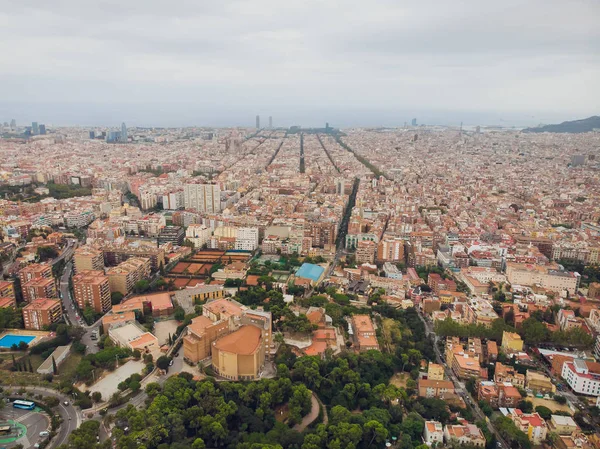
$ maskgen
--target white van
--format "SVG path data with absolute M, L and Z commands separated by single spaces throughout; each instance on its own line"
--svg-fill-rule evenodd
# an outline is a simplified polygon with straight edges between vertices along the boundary
M 49 432 L 47 431 L 41 431 L 39 434 L 40 437 L 44 437 L 49 436 Z

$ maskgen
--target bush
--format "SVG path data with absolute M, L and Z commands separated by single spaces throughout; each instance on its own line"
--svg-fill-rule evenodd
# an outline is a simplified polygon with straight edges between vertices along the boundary
M 555 395 L 554 398 L 554 400 L 558 403 L 562 405 L 566 404 L 566 402 L 567 402 L 565 397 L 560 395 Z

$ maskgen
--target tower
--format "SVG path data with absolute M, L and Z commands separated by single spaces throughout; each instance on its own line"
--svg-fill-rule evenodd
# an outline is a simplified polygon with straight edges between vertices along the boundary
M 415 118 L 413 118 L 411 124 L 413 126 L 417 126 L 417 119 Z
M 39 129 L 38 122 L 32 122 L 32 134 L 34 135 L 38 135 L 39 133 Z
M 273 127 L 272 120 L 272 116 L 269 116 L 269 129 L 272 129 Z
M 128 141 L 127 128 L 125 122 L 123 122 L 121 126 L 121 130 L 120 141 L 124 143 L 125 143 Z
M 256 129 L 260 129 L 260 116 L 258 115 L 256 115 Z
M 12 119 L 10 123 L 10 127 L 12 131 L 16 130 L 16 120 L 14 119 Z

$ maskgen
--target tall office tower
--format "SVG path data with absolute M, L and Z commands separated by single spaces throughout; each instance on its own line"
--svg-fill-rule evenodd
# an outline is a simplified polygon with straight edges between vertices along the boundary
M 123 122 L 121 126 L 121 130 L 120 141 L 124 143 L 125 143 L 128 141 L 127 128 L 125 122 Z
M 417 119 L 415 118 L 413 118 L 411 124 L 413 126 L 417 126 Z
M 345 180 L 342 178 L 340 178 L 336 180 L 336 194 L 343 195 L 344 195 L 345 191 Z
M 269 116 L 269 129 L 272 129 L 273 127 L 272 120 L 272 116 Z
M 186 184 L 184 187 L 184 203 L 185 209 L 194 209 L 200 212 L 215 213 L 221 211 L 220 192 L 220 187 L 216 184 Z
M 39 127 L 37 122 L 32 122 L 32 134 L 34 135 L 38 135 L 39 133 Z
M 480 126 L 476 126 L 476 133 L 479 134 L 480 134 L 481 130 Z
M 580 166 L 585 164 L 585 155 L 573 155 L 571 158 L 571 166 L 575 167 Z
M 14 119 L 12 119 L 10 123 L 10 126 L 12 130 L 16 130 L 16 120 Z
M 40 135 L 46 135 L 46 129 L 45 124 L 40 124 L 39 127 L 39 131 Z
M 258 115 L 256 115 L 256 128 L 259 129 L 260 129 L 260 116 Z
M 94 138 L 95 140 L 95 132 L 93 131 L 89 131 L 89 138 L 93 140 Z
M 329 124 L 330 123 L 326 122 L 326 128 L 325 126 L 326 130 L 329 130 Z

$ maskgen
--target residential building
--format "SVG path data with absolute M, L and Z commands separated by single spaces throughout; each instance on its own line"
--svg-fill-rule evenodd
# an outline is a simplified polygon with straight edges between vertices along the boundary
M 76 249 L 73 256 L 74 264 L 74 272 L 76 273 L 89 270 L 104 270 L 104 260 L 102 252 L 89 246 L 83 246 Z
M 497 383 L 489 381 L 481 381 L 478 386 L 478 392 L 477 396 L 479 400 L 487 401 L 492 408 L 507 407 L 511 408 L 517 406 L 522 399 L 522 397 L 518 389 L 510 383 Z
M 57 298 L 57 293 L 56 284 L 54 278 L 35 278 L 22 285 L 22 291 L 24 302 L 30 302 L 39 298 Z
M 221 211 L 221 192 L 218 184 L 184 184 L 184 203 L 185 209 L 193 209 L 199 212 L 216 213 Z
M 480 367 L 479 359 L 470 356 L 463 352 L 459 353 L 454 352 L 453 355 L 451 367 L 456 376 L 461 379 L 468 379 L 473 378 L 477 379 L 482 378 L 487 378 L 487 370 Z
M 39 298 L 33 300 L 23 308 L 22 312 L 23 314 L 24 326 L 26 329 L 39 330 L 43 330 L 52 324 L 61 321 L 63 315 L 61 302 L 57 299 L 45 298 Z
M 14 285 L 12 281 L 4 281 L 0 280 L 0 298 L 10 298 L 15 299 Z
M 461 424 L 455 425 L 446 425 L 444 428 L 444 439 L 446 444 L 451 446 L 454 445 L 466 445 L 480 447 L 485 447 L 486 441 L 482 431 L 478 427 L 463 420 Z
M 131 258 L 119 264 L 118 266 L 109 268 L 106 273 L 108 277 L 111 293 L 119 292 L 126 296 L 133 291 L 133 288 L 138 281 L 150 278 L 150 261 L 148 258 L 139 258 Z
M 544 266 L 531 264 L 522 264 L 511 262 L 507 262 L 506 274 L 508 281 L 512 284 L 517 284 L 527 286 L 531 286 L 538 285 L 545 289 L 560 293 L 567 292 L 573 296 L 579 287 L 580 277 L 579 273 L 555 270 Z
M 443 438 L 444 434 L 443 431 L 443 427 L 441 423 L 436 421 L 426 421 L 425 424 L 423 438 L 424 442 L 428 445 L 436 444 L 441 445 L 443 444 Z
M 449 395 L 453 395 L 455 392 L 455 388 L 453 382 L 449 380 L 441 380 L 425 379 L 423 378 L 418 381 L 419 396 L 429 398 L 443 398 Z
M 427 379 L 432 380 L 444 380 L 444 368 L 442 365 L 434 363 L 430 363 L 429 362 Z
M 183 244 L 185 233 L 182 227 L 178 226 L 164 226 L 160 231 L 158 238 L 158 244 L 162 245 L 166 243 L 172 243 L 173 245 L 180 246 Z
M 53 279 L 52 266 L 48 264 L 32 264 L 22 268 L 19 272 L 19 277 L 21 284 L 22 288 L 28 282 L 35 279 Z M 30 300 L 27 292 L 23 291 L 23 300 L 27 302 Z
M 579 426 L 576 423 L 571 416 L 553 415 L 548 422 L 548 431 L 553 432 L 559 435 L 572 435 L 579 430 Z
M 521 338 L 517 333 L 513 333 L 505 331 L 504 330 L 502 339 L 501 348 L 504 352 L 509 353 L 519 352 L 523 351 L 523 342 Z
M 375 242 L 369 240 L 366 240 L 358 242 L 356 250 L 356 255 L 355 253 L 357 263 L 361 264 L 366 263 L 373 264 L 375 259 L 375 254 L 376 246 Z
M 400 238 L 389 238 L 385 237 L 377 244 L 377 260 L 384 262 L 404 262 L 405 258 L 404 251 L 404 240 Z
M 103 314 L 110 310 L 111 306 L 111 295 L 109 279 L 104 273 L 104 271 L 92 270 L 81 270 L 73 278 L 73 287 L 74 297 L 80 309 L 84 310 L 87 306 L 91 306 L 97 313 Z
M 208 244 L 210 241 L 212 233 L 211 229 L 202 224 L 190 224 L 186 230 L 186 234 L 185 238 L 191 242 L 194 246 L 194 248 L 199 249 Z
M 494 379 L 495 383 L 510 383 L 517 387 L 524 388 L 525 384 L 525 375 L 519 373 L 511 366 L 504 365 L 500 362 L 496 362 L 495 366 Z
M 371 318 L 367 315 L 354 315 L 351 319 L 352 334 L 354 339 L 354 345 L 355 349 L 361 352 L 369 350 L 379 350 L 379 346 L 377 340 L 374 326 Z
M 587 361 L 580 359 L 575 359 L 572 361 L 564 361 L 562 369 L 561 376 L 573 390 L 575 393 L 591 396 L 600 396 L 600 363 Z
M 554 393 L 556 390 L 556 386 L 552 382 L 551 378 L 539 372 L 531 370 L 526 370 L 526 387 L 536 392 L 545 393 Z
M 139 240 L 128 242 L 106 242 L 102 244 L 101 249 L 103 253 L 105 266 L 112 267 L 117 265 L 131 258 L 146 258 L 150 260 L 150 266 L 152 271 L 158 271 L 161 265 L 165 266 L 165 246 L 157 246 L 155 242 L 144 241 Z
M 535 445 L 541 444 L 546 438 L 548 429 L 545 420 L 541 418 L 537 412 L 531 413 L 524 413 L 519 409 L 512 409 L 508 416 L 515 424 L 517 428 L 525 433 L 530 441 Z
M 238 228 L 235 243 L 235 249 L 238 250 L 250 251 L 254 251 L 258 248 L 259 238 L 259 229 L 254 227 L 242 227 Z

